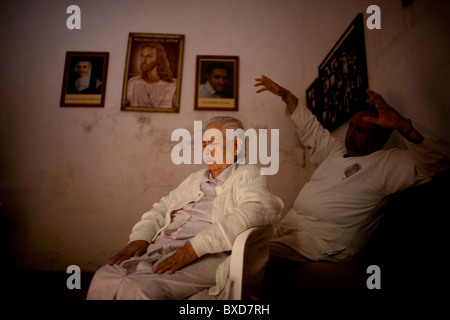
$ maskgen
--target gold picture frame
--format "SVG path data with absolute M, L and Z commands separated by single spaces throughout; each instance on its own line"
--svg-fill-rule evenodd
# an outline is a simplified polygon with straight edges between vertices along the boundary
M 122 94 L 121 110 L 126 111 L 151 112 L 179 112 L 180 106 L 184 48 L 185 35 L 165 34 L 135 33 L 130 33 L 129 35 Z

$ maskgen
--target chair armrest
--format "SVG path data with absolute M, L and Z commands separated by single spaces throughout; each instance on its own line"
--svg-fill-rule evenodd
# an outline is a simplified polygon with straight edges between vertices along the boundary
M 236 238 L 233 245 L 231 256 L 230 265 L 229 278 L 232 282 L 230 297 L 231 300 L 240 300 L 242 296 L 242 288 L 244 265 L 244 258 L 246 246 L 247 241 L 251 235 L 257 232 L 266 228 L 267 226 L 262 227 L 253 227 L 246 230 L 239 234 Z

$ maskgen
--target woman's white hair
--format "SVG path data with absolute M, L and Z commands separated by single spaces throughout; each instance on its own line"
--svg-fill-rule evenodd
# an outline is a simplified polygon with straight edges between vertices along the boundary
M 244 126 L 242 122 L 240 120 L 230 116 L 215 116 L 207 121 L 206 126 L 206 128 L 213 124 L 218 124 L 224 129 L 222 130 L 231 129 L 237 130 L 235 129 L 240 129 L 244 130 Z

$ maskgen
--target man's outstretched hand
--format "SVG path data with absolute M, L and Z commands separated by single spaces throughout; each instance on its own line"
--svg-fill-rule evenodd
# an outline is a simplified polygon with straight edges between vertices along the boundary
M 266 91 L 268 91 L 276 95 L 281 97 L 286 104 L 287 110 L 292 114 L 297 107 L 298 102 L 298 98 L 293 95 L 289 90 L 279 85 L 266 76 L 263 75 L 259 78 L 254 79 L 256 82 L 254 86 L 257 87 L 262 87 L 255 92 L 260 93 Z
M 274 94 L 283 98 L 283 99 L 286 98 L 289 93 L 290 92 L 286 89 L 280 86 L 269 78 L 263 75 L 262 74 L 261 78 L 256 78 L 255 80 L 256 82 L 255 87 L 263 87 L 256 91 L 258 93 L 265 91 L 268 91 Z

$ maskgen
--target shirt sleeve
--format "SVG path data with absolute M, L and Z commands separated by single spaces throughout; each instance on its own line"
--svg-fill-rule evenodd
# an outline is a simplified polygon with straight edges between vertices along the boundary
M 314 115 L 305 107 L 299 104 L 294 112 L 288 116 L 290 120 L 296 129 L 299 139 L 304 146 L 311 149 L 310 161 L 317 166 L 330 154 L 345 149 L 343 142 L 333 137 L 328 130 L 327 130 L 322 126 Z
M 380 169 L 373 173 L 375 179 L 380 179 L 381 184 L 380 189 L 385 196 L 405 189 L 411 187 L 419 185 L 427 182 L 437 174 L 450 168 L 450 161 L 445 148 L 445 143 L 442 143 L 440 149 L 435 137 L 426 131 L 427 134 L 423 142 L 418 145 L 405 139 L 404 140 L 408 150 L 403 150 L 395 148 L 390 150 L 385 158 L 380 165 Z M 421 134 L 426 129 L 420 129 Z
M 425 138 L 423 142 L 419 144 L 413 143 L 405 139 L 405 143 L 411 154 L 415 162 L 416 169 L 420 175 L 427 177 L 433 177 L 437 174 L 446 170 L 450 169 L 450 146 L 449 142 L 441 140 L 426 129 L 414 124 L 414 127 L 419 127 L 418 129 Z

